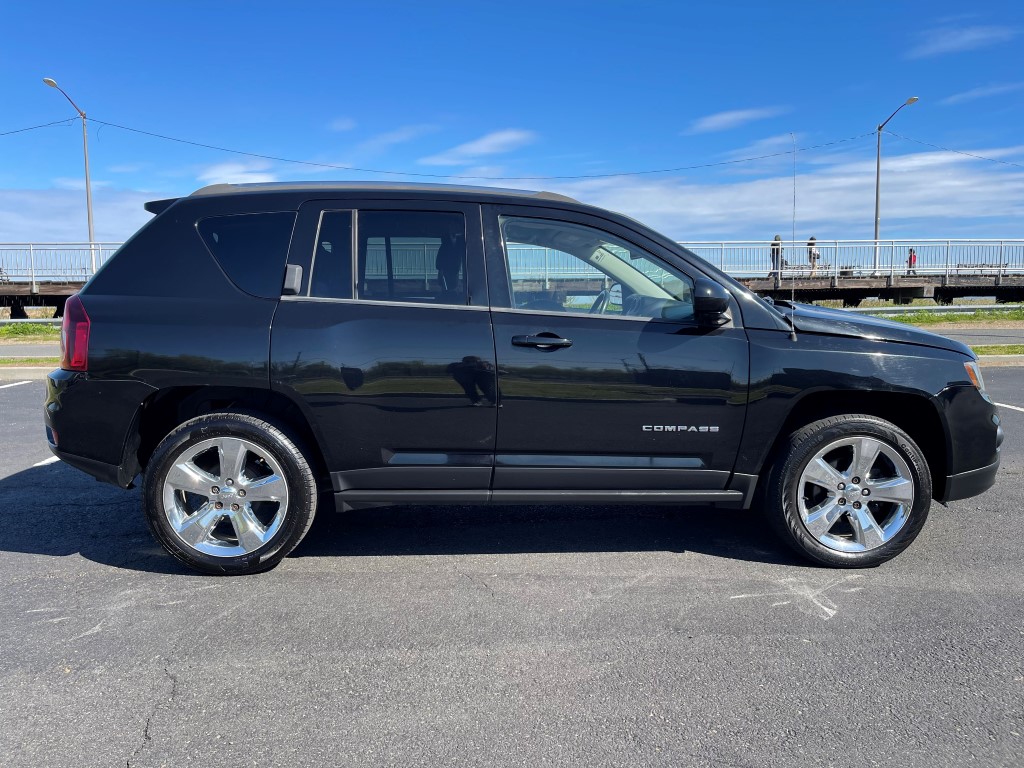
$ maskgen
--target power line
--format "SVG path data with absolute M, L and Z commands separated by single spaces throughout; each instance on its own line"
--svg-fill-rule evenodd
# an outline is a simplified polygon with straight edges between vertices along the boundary
M 678 167 L 615 173 L 556 176 L 487 176 L 436 174 L 366 168 L 319 162 L 299 160 L 250 152 L 173 137 L 92 118 L 88 118 L 95 123 L 169 141 L 255 158 L 301 165 L 339 170 L 400 176 L 410 176 L 428 178 L 503 181 L 540 181 L 596 179 L 668 173 L 743 163 L 790 155 L 794 150 L 784 151 L 758 156 Z M 861 139 L 875 134 L 870 132 L 811 146 L 797 148 L 796 151 L 809 151 Z
M 1024 168 L 1024 164 L 987 157 L 934 144 L 895 133 L 891 131 L 883 131 L 887 134 L 897 138 L 944 151 L 966 156 L 973 158 L 1001 164 Z
M 79 119 L 78 117 L 72 117 L 44 124 L 32 126 L 4 132 L 0 132 L 0 136 L 5 136 L 57 125 L 62 124 L 66 124 Z
M 88 118 L 94 123 L 168 141 L 254 158 L 307 166 L 376 174 L 429 178 L 502 181 L 547 181 L 596 179 L 661 174 L 746 163 L 792 155 L 795 161 L 796 153 L 820 149 L 861 139 L 873 135 L 873 131 L 810 146 L 756 156 L 676 167 L 625 172 L 555 176 L 492 176 L 440 174 L 367 168 L 288 158 L 251 152 L 174 137 L 93 118 Z M 885 133 L 894 137 L 939 150 L 973 158 L 1015 167 L 1024 167 L 1024 164 L 984 156 L 931 143 L 886 130 Z M 2 132 L 0 137 L 74 122 L 78 117 L 72 117 L 43 124 Z

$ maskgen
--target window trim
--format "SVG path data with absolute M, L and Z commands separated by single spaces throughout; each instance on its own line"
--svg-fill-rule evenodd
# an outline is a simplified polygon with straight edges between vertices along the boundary
M 446 309 L 460 309 L 489 312 L 490 307 L 478 305 L 398 301 L 392 300 L 324 297 L 300 295 L 282 295 L 281 301 L 290 301 L 351 304 L 380 305 L 389 306 Z M 561 315 L 565 313 L 552 313 Z
M 325 215 L 329 213 L 341 213 L 348 212 L 350 216 L 350 274 L 350 292 L 354 297 L 356 249 L 357 240 L 356 238 L 357 210 L 353 208 L 320 208 L 313 243 L 307 286 L 306 297 L 313 298 L 331 298 L 329 297 L 313 297 L 311 292 L 316 263 L 317 252 L 320 239 L 320 235 Z

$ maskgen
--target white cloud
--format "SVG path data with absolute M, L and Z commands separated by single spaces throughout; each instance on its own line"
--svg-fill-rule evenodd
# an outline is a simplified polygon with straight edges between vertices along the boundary
M 788 111 L 785 107 L 770 107 L 754 108 L 725 111 L 701 117 L 694 121 L 686 133 L 695 134 L 728 130 L 748 123 L 781 115 Z
M 83 242 L 87 240 L 87 220 L 84 194 L 78 191 L 58 189 L 41 190 L 33 189 L 0 189 L 0 242 Z M 93 201 L 96 239 L 100 242 L 122 242 L 152 217 L 143 207 L 145 202 L 174 195 L 121 189 L 117 190 L 101 190 L 93 194 Z
M 356 157 L 370 157 L 381 154 L 394 146 L 411 141 L 421 136 L 437 130 L 436 126 L 425 124 L 405 126 L 377 135 L 358 144 L 355 149 Z
M 792 178 L 787 167 L 780 167 L 768 177 L 753 179 L 715 175 L 671 178 L 625 177 L 559 182 L 473 181 L 485 185 L 522 188 L 544 188 L 633 216 L 676 239 L 701 240 L 768 239 L 777 232 L 788 233 L 792 216 Z M 891 154 L 909 145 L 889 141 L 883 160 L 882 193 L 882 236 L 941 237 L 1024 237 L 1024 169 L 998 165 L 946 152 L 934 151 Z M 800 162 L 797 196 L 798 238 L 815 234 L 820 239 L 870 237 L 873 225 L 874 187 L 874 143 L 859 150 L 854 148 L 832 155 L 815 154 Z M 85 199 L 80 190 L 51 189 L 47 190 L 0 190 L 0 242 L 83 241 L 86 236 Z M 103 188 L 93 191 L 98 240 L 115 242 L 124 240 L 150 217 L 142 208 L 145 201 L 175 196 L 176 181 L 169 189 L 146 191 Z M 1024 157 L 1024 144 L 1019 146 L 968 148 L 972 153 L 1017 161 Z M 497 175 L 495 167 L 475 166 L 472 174 Z
M 474 163 L 480 158 L 492 155 L 507 153 L 536 141 L 538 135 L 531 131 L 519 129 L 505 129 L 490 133 L 477 139 L 457 146 L 440 153 L 419 160 L 420 164 L 433 165 L 466 165 Z
M 328 125 L 329 130 L 337 132 L 342 132 L 351 130 L 356 127 L 356 122 L 354 119 L 347 117 L 339 117 L 331 121 Z
M 798 147 L 805 134 L 798 133 L 794 134 L 785 133 L 757 140 L 745 146 L 727 152 L 727 159 L 738 159 L 783 153 L 790 154 L 793 148 L 794 138 Z
M 1024 83 L 1015 83 L 999 84 L 979 87 L 963 92 L 952 95 L 939 101 L 940 105 L 952 105 L 1005 94 L 1017 91 L 1024 88 Z
M 196 177 L 200 181 L 208 184 L 227 183 L 255 183 L 276 181 L 278 177 L 275 173 L 270 172 L 271 165 L 269 161 L 254 159 L 255 160 L 231 161 L 214 164 L 203 169 Z
M 476 177 L 466 180 L 470 183 L 476 184 L 482 181 L 494 180 L 500 181 L 499 177 L 503 176 L 507 171 L 506 167 L 494 165 L 480 165 L 467 167 L 459 171 L 459 176 Z
M 945 152 L 925 152 L 884 158 L 881 205 L 883 235 L 901 228 L 921 237 L 942 237 L 955 227 L 963 237 L 1024 237 L 1024 172 Z M 769 238 L 777 231 L 788 231 L 792 217 L 792 177 L 782 172 L 775 177 L 731 183 L 698 183 L 681 178 L 663 179 L 614 178 L 544 185 L 584 201 L 628 214 L 679 240 Z M 798 237 L 812 233 L 821 238 L 871 237 L 874 209 L 874 158 L 866 155 L 861 159 L 847 161 L 798 175 L 797 205 Z M 1024 153 L 1024 146 L 976 151 L 980 154 L 1012 156 Z
M 908 51 L 907 58 L 914 59 L 931 57 L 951 53 L 961 52 L 990 46 L 1009 41 L 1019 34 L 1016 29 L 1003 26 L 945 26 L 935 27 L 924 31 L 918 35 L 918 43 Z
M 85 191 L 85 182 L 84 177 L 58 177 L 53 180 L 53 185 L 59 189 Z M 90 179 L 90 185 L 92 190 L 100 189 L 112 186 L 112 182 L 94 179 Z

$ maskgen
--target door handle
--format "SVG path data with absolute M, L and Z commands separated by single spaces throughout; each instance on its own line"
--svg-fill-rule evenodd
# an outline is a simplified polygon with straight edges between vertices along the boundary
M 560 337 L 553 333 L 545 332 L 534 335 L 517 335 L 512 337 L 512 344 L 516 346 L 521 346 L 534 347 L 542 349 L 552 349 L 568 347 L 573 344 L 572 340 Z

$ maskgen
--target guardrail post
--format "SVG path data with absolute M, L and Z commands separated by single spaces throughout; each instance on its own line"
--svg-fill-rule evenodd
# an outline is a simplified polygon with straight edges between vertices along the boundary
M 36 282 L 34 256 L 34 245 L 30 243 L 29 245 L 30 267 L 30 291 L 33 295 L 38 293 L 38 288 Z
M 997 271 L 996 285 L 1001 285 L 1001 279 L 1003 274 L 1004 258 L 1004 242 L 1001 240 L 999 244 L 999 253 L 997 261 L 998 268 Z
M 544 286 L 545 290 L 550 290 L 549 267 L 549 249 L 545 247 L 544 250 Z
M 945 274 L 947 281 L 950 274 L 950 242 L 949 240 L 946 241 L 945 256 Z
M 720 250 L 719 267 L 721 271 L 725 272 L 724 265 L 724 254 L 725 246 L 724 242 L 720 244 Z

